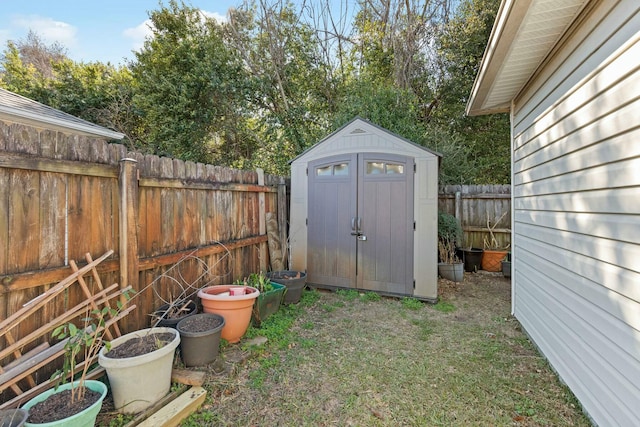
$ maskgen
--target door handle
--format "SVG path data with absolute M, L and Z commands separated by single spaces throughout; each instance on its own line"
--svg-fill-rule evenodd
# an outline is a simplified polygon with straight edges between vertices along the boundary
M 354 231 L 356 231 L 356 217 L 352 217 L 351 220 L 351 229 Z

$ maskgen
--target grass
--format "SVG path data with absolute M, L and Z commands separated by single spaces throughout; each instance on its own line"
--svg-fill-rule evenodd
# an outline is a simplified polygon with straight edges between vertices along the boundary
M 517 321 L 510 316 L 509 281 L 498 276 L 474 274 L 468 283 L 452 286 L 441 285 L 441 294 L 437 304 L 426 304 L 414 298 L 385 298 L 351 290 L 334 292 L 305 291 L 301 303 L 284 307 L 263 322 L 260 328 L 250 328 L 246 338 L 265 336 L 269 341 L 262 347 L 231 346 L 224 351 L 241 349 L 250 354 L 228 377 L 210 373 L 206 386 L 208 395 L 205 405 L 183 422 L 183 426 L 208 425 L 258 425 L 309 426 L 323 425 L 410 426 L 490 425 L 495 426 L 590 425 L 572 394 L 557 378 L 523 333 Z

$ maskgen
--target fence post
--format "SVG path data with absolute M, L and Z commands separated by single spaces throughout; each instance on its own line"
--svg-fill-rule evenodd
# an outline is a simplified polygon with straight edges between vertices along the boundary
M 137 238 L 138 198 L 138 177 L 137 160 L 130 158 L 123 158 L 120 162 L 119 185 L 120 192 L 119 243 L 120 279 L 119 280 L 121 289 L 131 285 L 135 292 L 138 290 L 138 242 Z M 124 304 L 124 295 L 122 299 Z
M 262 236 L 266 234 L 266 215 L 265 194 L 262 190 L 258 195 L 259 201 L 259 234 Z M 260 271 L 267 272 L 267 264 L 266 260 L 267 254 L 267 246 L 266 242 L 264 242 L 259 244 L 259 255 Z M 265 186 L 264 172 L 262 168 L 257 168 L 256 170 L 258 178 L 258 186 Z
M 283 254 L 283 258 L 282 262 L 285 267 L 291 265 L 289 255 L 289 248 L 287 236 L 287 222 L 288 216 L 286 194 L 286 184 L 284 178 L 281 177 L 278 185 L 277 200 L 278 219 L 278 223 L 281 245 Z M 288 263 L 284 261 L 288 259 Z

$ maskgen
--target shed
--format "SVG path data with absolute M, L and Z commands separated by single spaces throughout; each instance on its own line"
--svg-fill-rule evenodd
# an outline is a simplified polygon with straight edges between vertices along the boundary
M 640 426 L 640 240 L 640 40 L 640 3 L 636 0 L 503 0 L 467 106 L 468 115 L 510 112 L 512 132 L 512 312 L 564 382 L 569 386 L 597 426 Z
M 291 269 L 307 272 L 307 284 L 324 288 L 348 288 L 392 295 L 409 296 L 432 301 L 437 300 L 437 232 L 438 172 L 440 155 L 388 131 L 366 120 L 357 117 L 294 159 L 291 164 L 291 218 L 290 227 Z

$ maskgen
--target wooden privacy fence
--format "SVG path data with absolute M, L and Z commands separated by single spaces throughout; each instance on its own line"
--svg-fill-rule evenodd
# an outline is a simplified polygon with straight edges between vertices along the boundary
M 474 247 L 489 249 L 486 244 L 491 245 L 492 232 L 498 249 L 510 248 L 511 238 L 511 185 L 448 185 L 441 188 L 439 194 L 439 211 L 450 213 L 458 219 L 464 231 L 464 247 Z
M 120 288 L 132 287 L 134 294 L 131 301 L 138 308 L 119 323 L 123 333 L 150 326 L 150 313 L 167 301 L 186 296 L 194 298 L 196 290 L 208 284 L 229 283 L 256 271 L 269 269 L 270 260 L 268 243 L 273 239 L 267 235 L 267 217 L 274 217 L 277 240 L 286 243 L 286 191 L 284 178 L 265 174 L 260 171 L 244 171 L 129 152 L 121 144 L 108 144 L 102 140 L 0 121 L 0 320 L 9 318 L 27 303 L 73 273 L 71 262 L 76 259 L 80 268 L 86 264 L 85 253 L 98 256 L 114 249 L 113 254 L 94 269 L 103 283 L 118 283 Z M 12 333 L 17 341 L 50 319 L 59 317 L 82 300 L 80 293 L 66 290 Z M 8 345 L 6 336 L 0 336 L 0 349 Z

